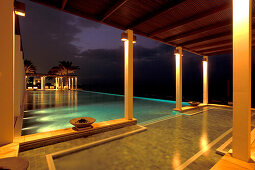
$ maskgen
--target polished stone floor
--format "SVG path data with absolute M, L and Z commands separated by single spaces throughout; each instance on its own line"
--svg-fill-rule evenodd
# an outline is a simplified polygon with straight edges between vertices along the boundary
M 47 170 L 48 166 L 46 160 L 46 155 L 52 153 L 78 146 L 100 140 L 113 136 L 132 131 L 140 128 L 139 126 L 135 125 L 131 126 L 128 126 L 123 128 L 110 131 L 98 134 L 93 135 L 88 137 L 80 138 L 68 141 L 55 144 L 42 147 L 22 152 L 19 153 L 19 157 L 22 157 L 28 159 L 30 164 L 28 170 Z M 72 170 L 72 168 L 69 169 Z
M 193 157 L 194 159 L 184 166 L 185 169 L 209 169 L 222 157 L 215 153 L 216 149 L 232 136 L 231 131 L 223 136 L 221 135 L 232 128 L 232 110 L 218 107 L 209 107 L 202 110 L 194 110 L 194 112 L 201 112 L 193 116 L 179 115 L 147 124 L 146 126 L 148 130 L 144 132 L 118 140 L 114 141 L 98 146 L 55 159 L 54 160 L 57 169 L 73 169 L 77 170 L 82 169 L 133 169 L 175 169 L 181 166 Z M 60 150 L 72 147 L 121 133 L 135 127 L 128 127 L 119 131 L 109 132 L 92 136 L 87 138 L 78 139 L 36 149 L 20 153 L 20 156 L 28 158 L 30 161 L 30 169 L 43 169 L 47 168 L 45 157 L 45 154 L 56 152 Z M 195 156 L 202 150 L 206 151 L 194 158 L 194 154 Z M 217 142 L 214 141 L 221 136 L 223 137 Z M 210 148 L 208 147 L 212 144 L 210 143 L 216 143 Z

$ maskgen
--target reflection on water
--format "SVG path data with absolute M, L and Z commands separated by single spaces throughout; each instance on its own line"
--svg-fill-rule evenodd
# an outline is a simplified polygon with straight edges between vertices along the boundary
M 124 97 L 119 95 L 111 95 L 82 91 L 63 91 L 59 90 L 57 91 L 51 90 L 53 91 L 27 91 L 25 98 L 25 109 L 23 123 L 22 135 L 48 131 L 66 128 L 73 126 L 68 121 L 72 119 L 78 117 L 91 117 L 95 118 L 97 122 L 105 121 L 124 117 Z M 172 110 L 176 105 L 172 102 L 163 102 L 160 100 L 156 101 L 153 99 L 148 99 L 144 98 L 138 99 L 134 99 L 134 117 L 138 119 L 139 122 L 143 122 L 158 118 L 165 116 L 171 116 L 179 113 L 173 113 Z
M 208 146 L 208 138 L 207 131 L 208 133 L 207 126 L 208 128 L 207 124 L 207 120 L 208 122 L 207 117 L 208 112 L 207 108 L 204 112 L 203 110 L 203 114 L 202 129 L 202 134 L 200 138 L 200 149 L 204 151 L 207 151 L 209 149 Z M 204 155 L 206 155 L 209 153 L 205 152 Z

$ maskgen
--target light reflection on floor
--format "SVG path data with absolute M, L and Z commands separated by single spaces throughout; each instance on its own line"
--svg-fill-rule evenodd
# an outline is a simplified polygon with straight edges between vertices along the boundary
M 97 122 L 105 121 L 124 117 L 124 97 L 121 95 L 116 95 L 105 93 L 99 93 L 83 91 L 27 91 L 25 98 L 25 109 L 23 123 L 22 135 L 32 134 L 34 133 L 43 132 L 71 127 L 69 120 L 76 117 L 91 117 L 95 118 Z M 166 116 L 172 116 L 180 113 L 172 112 L 172 110 L 175 106 L 175 102 L 171 101 L 136 97 L 134 100 L 134 117 L 137 118 L 140 123 L 148 121 Z M 187 105 L 187 102 L 182 104 Z

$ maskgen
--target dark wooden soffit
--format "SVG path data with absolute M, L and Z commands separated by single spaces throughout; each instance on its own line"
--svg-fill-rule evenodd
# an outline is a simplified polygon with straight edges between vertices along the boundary
M 219 49 L 221 48 L 209 51 L 206 51 L 202 52 L 203 55 L 208 56 L 218 55 L 225 54 L 232 54 L 233 50 L 232 49 L 232 45 L 230 46 L 226 46 L 225 48 Z M 254 48 L 255 46 L 255 40 L 253 40 L 252 43 L 252 48 Z
M 220 47 L 212 48 L 210 49 L 197 51 L 197 52 L 202 54 L 207 53 L 211 53 L 219 51 L 231 50 L 232 48 L 232 44 L 230 45 L 225 45 Z
M 202 50 L 209 49 L 221 46 L 227 45 L 231 45 L 232 43 L 232 38 L 228 38 L 230 39 L 214 42 L 201 45 L 194 46 L 190 47 L 196 51 Z
M 209 53 L 204 53 L 203 56 L 209 56 L 220 55 L 227 54 L 231 54 L 234 52 L 231 50 L 223 50 L 225 51 L 220 51 Z
M 188 46 L 190 45 L 199 43 L 208 41 L 224 37 L 228 36 L 231 37 L 232 35 L 232 31 L 226 31 L 228 32 L 223 32 L 218 34 L 208 35 L 210 36 L 205 36 L 205 37 L 192 40 L 179 44 L 179 46 Z
M 221 11 L 231 8 L 231 3 L 226 3 L 228 4 L 225 4 L 219 7 L 212 8 L 211 10 L 200 13 L 193 16 L 188 17 L 185 19 L 181 21 L 176 21 L 176 23 L 169 25 L 163 28 L 158 29 L 150 33 L 151 36 L 155 36 L 156 35 L 170 30 L 174 28 L 179 27 L 186 24 L 193 22 L 202 18 L 207 17 L 214 14 L 219 13 Z
M 217 22 L 219 23 L 204 26 L 190 31 L 175 35 L 164 39 L 165 42 L 169 42 L 177 40 L 190 36 L 197 34 L 200 34 L 204 32 L 212 31 L 218 28 L 230 26 L 232 25 L 232 21 L 230 20 L 226 20 L 228 21 Z
M 66 5 L 68 0 L 62 0 L 61 9 L 61 10 L 65 10 L 64 9 Z
M 117 0 L 116 3 L 115 2 L 112 6 L 108 7 L 107 11 L 106 12 L 105 11 L 103 15 L 99 17 L 99 20 L 102 22 L 109 17 L 117 10 L 129 0 Z
M 147 21 L 148 21 L 170 10 L 176 6 L 186 0 L 173 0 L 163 5 L 161 8 L 157 9 L 154 11 L 138 19 L 132 23 L 128 26 L 127 25 L 126 29 L 132 29 L 137 26 L 146 22 Z
M 228 0 L 223 0 L 219 1 L 215 0 L 167 0 L 160 0 L 154 1 L 150 0 L 146 0 L 146 2 L 156 3 L 160 4 L 156 7 L 151 6 L 147 8 L 145 3 L 145 7 L 138 10 L 136 5 L 141 5 L 141 1 L 133 0 L 96 0 L 98 1 L 88 0 L 85 1 L 81 0 L 31 0 L 31 1 L 53 8 L 97 22 L 101 23 L 120 29 L 124 30 L 128 28 L 133 29 L 134 33 L 175 47 L 182 45 L 183 49 L 199 55 L 221 53 L 224 51 L 213 51 L 213 49 L 219 50 L 222 47 L 229 47 L 232 43 L 232 31 L 230 31 L 232 26 L 232 20 L 231 15 L 232 1 Z M 175 12 L 183 14 L 181 18 L 168 21 L 168 17 Z M 168 23 L 153 22 L 159 19 Z M 181 10 L 184 7 L 190 11 Z M 205 22 L 200 24 L 193 24 L 198 22 Z M 122 21 L 118 18 L 123 18 L 123 21 Z M 189 4 L 193 4 L 190 7 Z

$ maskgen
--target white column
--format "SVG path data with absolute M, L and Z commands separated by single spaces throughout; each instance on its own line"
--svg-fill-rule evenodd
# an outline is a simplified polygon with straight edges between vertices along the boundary
M 75 77 L 75 90 L 77 90 L 77 85 L 78 81 L 77 83 L 77 77 Z
M 203 104 L 206 104 L 207 106 L 208 102 L 208 56 L 204 56 L 203 59 Z
M 251 152 L 251 95 L 251 37 L 252 29 L 251 31 L 252 19 L 252 0 L 233 0 L 233 141 L 232 145 L 233 153 L 233 157 L 247 162 L 250 160 Z
M 124 48 L 125 66 L 125 119 L 132 120 L 133 118 L 133 31 L 131 30 L 127 30 L 126 32 L 128 35 L 127 39 L 124 43 Z
M 60 80 L 58 76 L 57 80 L 58 82 L 58 89 L 60 89 Z
M 44 90 L 44 77 L 41 77 L 41 90 Z
M 27 76 L 25 76 L 25 86 L 24 84 L 26 90 L 27 88 Z
M 45 82 L 46 77 L 44 75 L 43 80 L 43 86 L 44 90 L 45 88 L 46 80 Z
M 61 91 L 62 89 L 62 77 L 60 77 L 59 80 L 60 84 L 59 84 Z
M 63 77 L 61 77 L 61 81 L 62 91 L 64 88 L 63 81 Z
M 55 81 L 56 89 L 58 89 L 58 80 L 56 76 Z
M 73 91 L 73 86 L 74 88 L 73 84 L 74 82 L 72 77 L 72 83 L 71 81 L 72 85 L 71 88 Z
M 183 57 L 182 47 L 178 47 L 177 46 L 175 55 L 176 67 L 176 108 L 175 110 L 181 111 L 182 109 L 182 55 Z
M 0 86 L 1 84 L 0 93 L 1 96 L 0 101 L 0 146 L 9 143 L 13 142 L 14 128 L 14 72 L 14 25 L 13 0 L 4 1 L 0 0 L 0 21 L 4 24 L 1 24 L 0 31 L 0 49 L 1 53 L 0 72 Z
M 70 76 L 68 79 L 68 90 L 70 90 Z

